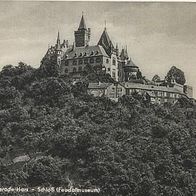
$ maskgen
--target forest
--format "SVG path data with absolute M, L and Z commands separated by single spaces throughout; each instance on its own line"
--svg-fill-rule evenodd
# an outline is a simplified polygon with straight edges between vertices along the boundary
M 196 196 L 196 106 L 186 103 L 181 99 L 174 105 L 169 104 L 159 105 L 146 102 L 138 95 L 126 96 L 121 97 L 118 102 L 114 102 L 105 97 L 94 97 L 87 94 L 88 76 L 84 80 L 75 84 L 69 76 L 53 76 L 44 74 L 43 70 L 36 69 L 21 62 L 17 66 L 9 65 L 3 67 L 0 73 L 0 187 L 67 187 L 71 185 L 76 188 L 99 188 L 101 193 L 70 193 L 66 195 L 129 196 Z M 38 193 L 0 193 L 0 195 L 22 195 L 33 196 L 44 195 L 65 196 L 65 193 Z M 19 156 L 26 156 L 26 160 L 16 161 Z

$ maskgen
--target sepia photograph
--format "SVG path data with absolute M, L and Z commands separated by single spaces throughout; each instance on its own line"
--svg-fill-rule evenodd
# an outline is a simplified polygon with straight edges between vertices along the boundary
M 133 196 L 196 196 L 196 60 L 196 2 L 169 2 L 95 1 L 0 1 L 0 195 L 5 196 Z

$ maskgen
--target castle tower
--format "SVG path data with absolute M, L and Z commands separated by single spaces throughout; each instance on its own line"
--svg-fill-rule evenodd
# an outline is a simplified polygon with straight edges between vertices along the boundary
M 90 39 L 90 28 L 87 29 L 86 26 L 83 14 L 79 25 L 79 26 L 78 30 L 74 32 L 75 38 L 75 43 L 76 47 L 81 47 L 88 46 Z

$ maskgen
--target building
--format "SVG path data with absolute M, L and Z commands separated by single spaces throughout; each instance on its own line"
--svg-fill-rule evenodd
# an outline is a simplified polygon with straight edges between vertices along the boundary
M 99 97 L 107 97 L 112 100 L 117 101 L 118 101 L 118 98 L 121 97 L 126 94 L 125 87 L 120 83 L 102 83 L 98 82 L 100 83 L 89 83 L 88 89 L 88 93 L 94 96 Z
M 111 83 L 89 83 L 88 90 L 89 94 L 96 96 L 105 96 L 113 100 L 118 100 L 118 98 L 124 95 L 130 95 L 136 92 L 140 94 L 149 96 L 151 101 L 159 103 L 169 102 L 174 103 L 179 98 L 184 96 L 192 99 L 193 93 L 192 87 L 185 85 L 180 85 L 173 80 L 169 86 L 164 80 L 160 80 L 158 76 L 154 77 L 153 81 L 145 80 L 138 66 L 134 64 L 134 63 L 128 54 L 127 47 L 123 48 L 119 53 L 118 43 L 115 48 L 108 34 L 106 27 L 104 29 L 96 45 L 90 45 L 91 33 L 91 29 L 87 27 L 83 14 L 78 28 L 74 33 L 75 40 L 74 43 L 70 45 L 68 40 L 63 40 L 61 43 L 60 34 L 58 31 L 57 40 L 55 46 L 51 46 L 46 53 L 41 62 L 41 67 L 47 66 L 47 61 L 54 61 L 60 75 L 70 75 L 74 78 L 80 79 L 81 73 L 85 71 L 87 65 L 93 67 L 97 72 L 102 71 L 111 76 L 115 82 Z
M 74 32 L 75 42 L 70 46 L 68 40 L 64 40 L 61 44 L 60 37 L 59 32 L 58 32 L 56 45 L 50 47 L 41 62 L 41 66 L 44 66 L 46 61 L 51 59 L 51 55 L 55 55 L 59 71 L 59 74 L 77 74 L 83 72 L 87 64 L 93 66 L 97 71 L 101 70 L 111 75 L 112 78 L 117 81 L 119 80 L 119 69 L 118 64 L 119 66 L 118 46 L 115 48 L 109 36 L 105 27 L 101 36 L 99 40 L 96 45 L 90 45 L 91 29 L 86 27 L 84 16 L 82 16 L 78 29 Z
M 109 98 L 112 100 L 117 101 L 119 97 L 121 97 L 124 95 L 130 96 L 136 93 L 143 96 L 149 97 L 150 102 L 153 103 L 159 103 L 159 104 L 168 102 L 169 103 L 175 103 L 178 99 L 182 97 L 189 98 L 184 92 L 179 89 L 172 87 L 163 86 L 151 85 L 129 82 L 125 82 L 119 83 L 119 82 L 114 84 L 110 83 L 90 83 L 88 87 L 88 93 L 94 96 L 100 96 L 98 97 L 104 96 Z

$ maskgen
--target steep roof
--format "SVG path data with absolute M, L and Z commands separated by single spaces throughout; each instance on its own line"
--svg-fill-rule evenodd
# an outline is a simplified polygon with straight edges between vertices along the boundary
M 79 25 L 79 26 L 78 30 L 87 29 L 86 26 L 83 14 Z
M 58 30 L 57 40 L 56 47 L 57 50 L 60 50 L 61 48 L 60 39 L 60 35 Z
M 67 59 L 80 58 L 89 57 L 98 56 L 102 56 L 100 55 L 104 56 L 108 57 L 108 56 L 102 46 L 96 45 L 94 46 L 89 46 L 81 47 L 77 47 L 72 50 L 67 51 L 65 55 L 67 55 Z
M 130 67 L 134 67 L 138 68 L 138 65 L 137 67 L 131 59 L 130 59 L 125 66 Z
M 98 45 L 104 46 L 103 47 L 106 51 L 109 56 L 110 54 L 108 53 L 110 53 L 112 48 L 114 48 L 114 47 L 110 38 L 106 30 L 106 28 L 105 28 L 98 42 Z

